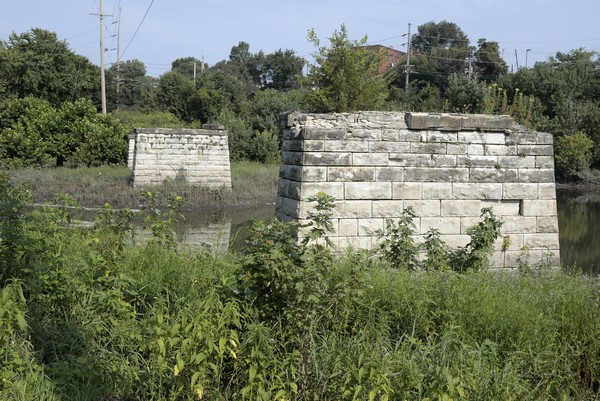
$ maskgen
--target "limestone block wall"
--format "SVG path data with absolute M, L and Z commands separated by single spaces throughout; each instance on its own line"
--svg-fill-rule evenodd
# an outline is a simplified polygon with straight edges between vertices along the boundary
M 165 179 L 185 179 L 187 183 L 214 188 L 231 188 L 231 178 L 227 131 L 221 126 L 210 126 L 211 129 L 188 129 L 138 128 L 129 139 L 129 155 L 128 164 L 133 171 L 133 186 L 162 184 Z
M 291 113 L 282 115 L 282 124 L 285 128 L 276 211 L 276 216 L 282 220 L 305 219 L 312 206 L 306 198 L 322 191 L 336 198 L 333 220 L 335 232 L 329 236 L 337 248 L 375 248 L 378 240 L 378 231 L 384 229 L 386 219 L 397 219 L 406 207 L 411 206 L 417 215 L 415 222 L 420 239 L 431 227 L 439 230 L 445 243 L 452 248 L 466 245 L 470 239 L 466 230 L 479 222 L 482 208 L 490 207 L 503 222 L 502 235 L 510 237 L 510 246 L 502 251 L 503 238 L 499 239 L 491 262 L 494 267 L 514 267 L 525 246 L 529 251 L 529 262 L 533 264 L 548 256 L 557 266 L 559 262 L 559 247 L 552 136 L 545 133 L 527 131 L 507 116 L 465 115 L 391 112 L 359 112 L 343 114 L 309 114 Z

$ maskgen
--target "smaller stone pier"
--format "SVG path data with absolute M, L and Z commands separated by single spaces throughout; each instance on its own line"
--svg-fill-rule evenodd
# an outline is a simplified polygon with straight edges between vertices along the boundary
M 223 188 L 231 189 L 231 177 L 227 131 L 220 125 L 204 125 L 202 129 L 138 128 L 129 138 L 129 150 L 128 165 L 133 171 L 133 186 L 162 184 L 166 180 L 184 180 L 189 184 L 213 188 Z

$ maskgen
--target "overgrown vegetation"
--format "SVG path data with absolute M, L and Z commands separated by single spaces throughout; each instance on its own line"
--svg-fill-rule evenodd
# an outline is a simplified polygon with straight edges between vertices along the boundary
M 284 222 L 256 223 L 246 248 L 240 253 L 218 257 L 198 251 L 173 247 L 169 241 L 179 199 L 175 198 L 168 213 L 157 214 L 152 211 L 152 196 L 146 194 L 148 225 L 155 225 L 155 240 L 140 244 L 130 238 L 130 213 L 104 210 L 94 228 L 82 229 L 71 226 L 67 206 L 74 204 L 67 195 L 60 198 L 64 208 L 46 207 L 25 213 L 30 194 L 0 175 L 0 249 L 3 274 L 0 279 L 0 400 L 351 400 L 458 399 L 481 400 L 597 399 L 600 388 L 600 288 L 596 279 L 554 271 L 529 269 L 513 274 L 472 269 L 461 273 L 434 266 L 416 270 L 394 267 L 391 260 L 376 253 L 333 254 L 326 240 L 328 215 L 334 200 L 323 193 L 314 197 L 313 225 L 305 228 Z M 471 254 L 484 249 L 494 227 L 493 215 L 485 214 L 481 224 L 473 230 Z M 431 232 L 426 256 L 438 261 L 442 246 Z M 304 242 L 295 240 L 299 229 L 313 234 Z
M 171 70 L 158 77 L 149 76 L 142 60 L 125 60 L 109 69 L 107 76 L 108 117 L 95 115 L 100 103 L 99 72 L 89 61 L 69 50 L 67 43 L 58 39 L 54 33 L 37 28 L 21 34 L 13 34 L 0 43 L 0 153 L 2 164 L 12 166 L 34 166 L 52 163 L 71 165 L 125 164 L 126 135 L 135 127 L 200 127 L 204 123 L 223 123 L 228 130 L 230 153 L 233 161 L 248 160 L 269 164 L 279 160 L 282 136 L 277 115 L 290 110 L 329 112 L 382 109 L 386 110 L 508 114 L 525 127 L 554 134 L 557 154 L 562 151 L 566 160 L 557 164 L 560 180 L 595 180 L 586 170 L 600 163 L 600 66 L 597 52 L 578 49 L 556 55 L 533 66 L 518 66 L 511 72 L 502 57 L 497 42 L 483 38 L 472 44 L 467 34 L 457 24 L 447 21 L 431 21 L 419 26 L 410 39 L 412 51 L 408 78 L 404 60 L 388 63 L 386 54 L 374 50 L 365 37 L 357 41 L 350 39 L 345 25 L 334 31 L 325 45 L 311 29 L 306 38 L 316 46 L 312 65 L 289 49 L 268 53 L 251 51 L 250 44 L 242 41 L 232 47 L 228 58 L 210 66 L 192 56 L 173 60 Z M 591 140 L 592 148 L 580 140 L 582 135 Z M 201 69 L 194 75 L 194 64 Z M 574 162 L 566 161 L 573 155 Z

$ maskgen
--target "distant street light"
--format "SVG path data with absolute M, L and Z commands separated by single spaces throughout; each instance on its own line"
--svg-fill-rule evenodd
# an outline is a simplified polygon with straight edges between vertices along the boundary
M 531 49 L 526 49 L 526 69 L 528 66 L 528 55 L 529 51 L 533 50 Z

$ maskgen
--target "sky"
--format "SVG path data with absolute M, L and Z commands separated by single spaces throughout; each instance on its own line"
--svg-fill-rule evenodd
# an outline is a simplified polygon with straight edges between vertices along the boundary
M 600 0 L 395 0 L 229 0 L 103 0 L 105 48 L 105 62 L 108 67 L 117 61 L 117 47 L 123 61 L 136 59 L 145 63 L 148 74 L 157 77 L 170 70 L 172 61 L 185 57 L 203 58 L 209 66 L 228 58 L 231 48 L 241 41 L 249 43 L 252 54 L 262 50 L 267 54 L 280 49 L 292 49 L 299 56 L 309 59 L 316 49 L 306 38 L 309 29 L 314 29 L 324 46 L 333 32 L 345 24 L 351 40 L 358 40 L 366 36 L 369 44 L 379 44 L 406 51 L 406 34 L 411 23 L 411 34 L 416 33 L 419 25 L 432 21 L 437 22 L 445 20 L 457 24 L 475 46 L 480 38 L 498 42 L 509 68 L 531 66 L 538 61 L 545 61 L 557 53 L 579 48 L 600 52 Z M 0 40 L 6 41 L 11 33 L 24 33 L 33 28 L 40 28 L 55 32 L 60 40 L 65 40 L 71 50 L 90 59 L 95 65 L 100 65 L 100 0 L 4 0 L 0 12 Z

